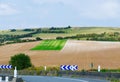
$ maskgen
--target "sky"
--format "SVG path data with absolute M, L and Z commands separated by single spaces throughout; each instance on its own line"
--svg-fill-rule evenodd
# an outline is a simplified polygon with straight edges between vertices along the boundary
M 64 27 L 69 26 L 69 25 L 74 27 L 79 26 L 83 27 L 84 26 L 105 26 L 110 27 L 120 27 L 120 0 L 0 0 L 0 30 L 9 29 L 17 29 L 28 28 L 47 27 Z

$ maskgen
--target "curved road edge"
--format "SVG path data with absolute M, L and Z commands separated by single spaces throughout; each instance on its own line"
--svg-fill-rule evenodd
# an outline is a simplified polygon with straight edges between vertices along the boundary
M 56 77 L 42 76 L 19 76 L 26 82 L 110 82 L 110 81 L 98 79 L 84 78 L 75 78 L 61 77 Z

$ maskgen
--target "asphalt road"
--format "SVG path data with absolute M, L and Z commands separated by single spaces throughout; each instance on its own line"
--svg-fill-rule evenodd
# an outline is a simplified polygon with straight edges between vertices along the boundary
M 109 81 L 97 79 L 85 78 L 77 78 L 79 79 L 72 78 L 58 77 L 51 77 L 37 76 L 21 76 L 25 82 L 109 82 Z

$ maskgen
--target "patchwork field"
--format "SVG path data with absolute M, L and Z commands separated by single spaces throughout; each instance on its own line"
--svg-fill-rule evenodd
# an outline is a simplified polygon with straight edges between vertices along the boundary
M 11 56 L 18 53 L 24 53 L 30 56 L 31 59 L 33 64 L 36 66 L 57 66 L 65 64 L 75 64 L 79 66 L 79 69 L 90 69 L 90 63 L 92 63 L 94 64 L 94 68 L 97 68 L 98 65 L 101 65 L 102 68 L 112 69 L 116 69 L 120 68 L 120 43 L 118 42 L 105 42 L 97 41 L 99 42 L 93 41 L 82 41 L 72 40 L 68 40 L 65 45 L 63 49 L 59 51 L 51 50 L 53 51 L 47 50 L 49 51 L 43 50 L 29 50 L 35 47 L 41 43 L 43 42 L 33 42 L 23 43 L 11 44 L 3 46 L 0 46 L 0 64 L 8 64 L 8 60 L 9 61 Z
M 40 43 L 40 44 L 30 50 L 61 50 L 64 46 L 66 42 L 66 40 L 45 40 Z

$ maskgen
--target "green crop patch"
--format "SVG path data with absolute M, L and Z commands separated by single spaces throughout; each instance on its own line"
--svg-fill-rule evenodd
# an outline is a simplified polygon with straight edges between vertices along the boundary
M 45 40 L 43 41 L 35 47 L 30 50 L 61 50 L 64 46 L 67 40 Z

